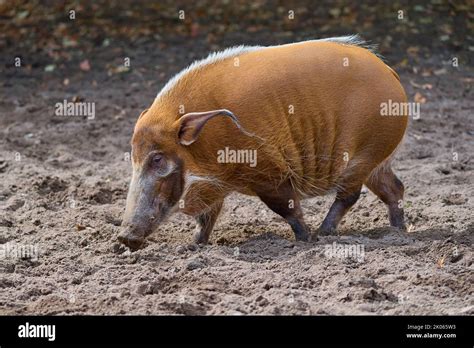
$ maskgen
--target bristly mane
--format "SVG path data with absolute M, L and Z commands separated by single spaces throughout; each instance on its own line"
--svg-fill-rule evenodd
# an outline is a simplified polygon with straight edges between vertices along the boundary
M 186 68 L 182 70 L 169 80 L 161 90 L 157 96 L 157 98 L 166 94 L 171 90 L 182 77 L 192 71 L 197 70 L 205 66 L 221 61 L 228 58 L 236 57 L 244 53 L 261 49 L 266 48 L 263 46 L 249 46 L 241 45 L 228 48 L 222 51 L 210 53 L 206 58 L 199 60 L 194 61 L 193 63 Z
M 322 41 L 333 42 L 342 44 L 347 45 L 357 46 L 368 50 L 379 57 L 380 58 L 382 58 L 380 54 L 377 51 L 378 44 L 370 44 L 370 43 L 366 41 L 357 34 L 354 35 L 351 35 L 338 37 L 328 38 L 316 40 L 310 40 L 313 41 Z
M 228 48 L 222 51 L 212 53 L 203 59 L 194 61 L 191 65 L 181 71 L 168 81 L 158 94 L 156 98 L 158 98 L 165 95 L 172 90 L 175 85 L 188 73 L 198 70 L 203 67 L 229 58 L 236 57 L 244 53 L 272 47 L 282 46 L 283 45 L 267 46 L 251 46 L 241 45 Z M 332 42 L 346 45 L 357 46 L 368 50 L 374 54 L 382 60 L 384 60 L 382 56 L 376 52 L 377 45 L 368 43 L 357 34 L 352 35 L 312 40 L 308 40 L 289 44 L 294 44 L 308 42 Z

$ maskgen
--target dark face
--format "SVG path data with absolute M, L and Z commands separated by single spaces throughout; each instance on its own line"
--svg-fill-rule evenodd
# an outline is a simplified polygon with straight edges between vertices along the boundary
M 120 241 L 134 250 L 139 248 L 143 243 L 145 238 L 152 233 L 161 222 L 165 219 L 172 209 L 178 202 L 183 192 L 184 181 L 183 176 L 183 164 L 181 159 L 176 155 L 153 149 L 144 153 L 139 156 L 134 153 L 144 150 L 133 147 L 132 153 L 133 163 L 133 173 L 126 204 L 126 209 L 122 224 L 125 228 L 118 237 Z

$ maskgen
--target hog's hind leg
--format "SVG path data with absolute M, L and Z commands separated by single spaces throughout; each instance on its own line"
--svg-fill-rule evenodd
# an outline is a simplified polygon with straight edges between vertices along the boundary
M 346 169 L 339 178 L 336 185 L 336 198 L 330 209 L 318 230 L 317 233 L 321 235 L 334 235 L 338 225 L 344 216 L 357 201 L 359 199 L 362 186 L 365 180 L 374 167 L 366 158 L 361 155 L 352 159 L 347 165 Z
M 393 172 L 390 166 L 383 166 L 374 170 L 364 184 L 385 203 L 388 208 L 389 220 L 391 225 L 405 231 L 403 204 L 404 185 Z

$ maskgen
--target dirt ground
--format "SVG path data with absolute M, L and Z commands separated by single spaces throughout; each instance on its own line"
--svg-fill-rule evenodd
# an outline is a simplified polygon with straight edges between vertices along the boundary
M 405 206 L 409 231 L 404 234 L 389 227 L 384 205 L 370 192 L 365 192 L 341 224 L 338 237 L 321 237 L 315 242 L 295 242 L 289 226 L 255 198 L 239 195 L 229 197 L 207 247 L 192 245 L 193 218 L 177 214 L 148 239 L 143 249 L 133 253 L 117 243 L 131 169 L 127 156 L 134 123 L 140 112 L 150 104 L 160 88 L 174 73 L 210 50 L 238 43 L 270 44 L 294 41 L 311 35 L 330 36 L 326 33 L 306 31 L 298 28 L 256 29 L 246 38 L 239 30 L 219 35 L 210 43 L 194 32 L 191 24 L 191 34 L 170 35 L 165 39 L 139 33 L 137 40 L 118 39 L 112 34 L 108 43 L 74 46 L 63 55 L 54 55 L 57 49 L 32 51 L 34 36 L 23 42 L 3 38 L 0 98 L 0 247 L 35 246 L 38 257 L 0 257 L 0 314 L 396 314 L 474 314 L 473 280 L 474 184 L 473 180 L 474 122 L 473 70 L 468 56 L 456 69 L 449 64 L 454 49 L 433 49 L 439 44 L 427 40 L 411 52 L 422 56 L 415 66 L 412 55 L 407 63 L 404 59 L 410 44 L 382 47 L 388 63 L 396 68 L 411 100 L 422 102 L 420 119 L 411 121 L 406 138 L 393 167 L 406 186 Z M 54 116 L 54 105 L 64 99 L 96 102 L 95 119 Z M 333 196 L 304 200 L 305 221 L 315 230 L 328 210 Z M 363 246 L 364 259 L 329 257 L 326 251 L 333 243 Z M 27 63 L 21 70 L 6 64 L 19 54 Z M 131 70 L 117 70 L 124 57 L 131 57 Z M 383 35 L 374 29 L 368 36 L 375 42 Z M 355 31 L 361 28 L 347 24 L 343 29 Z M 87 58 L 90 68 L 81 64 Z M 290 37 L 287 31 L 299 33 Z

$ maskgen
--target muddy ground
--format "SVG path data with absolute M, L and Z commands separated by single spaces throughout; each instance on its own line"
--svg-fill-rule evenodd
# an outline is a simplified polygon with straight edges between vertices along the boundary
M 76 46 L 66 42 L 66 48 L 48 44 L 50 37 L 63 40 L 71 25 L 60 26 L 56 16 L 43 22 L 31 13 L 16 23 L 2 21 L 3 30 L 0 99 L 0 242 L 4 252 L 0 260 L 0 314 L 474 314 L 473 283 L 473 156 L 474 150 L 472 43 L 464 45 L 462 33 L 453 32 L 448 44 L 436 39 L 442 34 L 429 32 L 449 24 L 454 32 L 460 28 L 459 21 L 450 21 L 436 7 L 426 16 L 445 18 L 447 23 L 427 24 L 418 38 L 394 29 L 391 40 L 386 41 L 390 21 L 375 12 L 370 27 L 359 17 L 351 22 L 344 21 L 347 10 L 328 16 L 329 29 L 312 29 L 303 24 L 271 26 L 262 18 L 275 7 L 267 4 L 253 18 L 246 17 L 232 30 L 186 24 L 179 30 L 157 34 L 139 30 L 129 35 L 103 30 L 108 21 L 80 23 L 95 29 L 81 36 L 70 35 L 78 41 Z M 141 110 L 147 107 L 168 78 L 194 60 L 211 50 L 239 43 L 271 44 L 359 31 L 375 42 L 384 42 L 381 48 L 389 63 L 396 68 L 411 100 L 422 102 L 420 119 L 413 120 L 393 167 L 406 186 L 405 206 L 409 230 L 405 234 L 389 227 L 384 205 L 371 193 L 366 191 L 341 224 L 338 237 L 321 237 L 314 243 L 295 242 L 287 224 L 255 198 L 239 195 L 229 196 L 208 246 L 192 245 L 193 218 L 178 214 L 149 238 L 144 248 L 134 253 L 116 244 L 131 171 L 127 156 L 134 123 Z M 96 118 L 55 116 L 54 106 L 65 99 L 95 102 Z M 316 230 L 334 198 L 329 196 L 305 200 L 304 207 L 307 223 Z M 330 257 L 326 251 L 332 243 L 363 246 L 361 259 Z M 13 248 L 32 246 L 37 254 L 17 258 Z M 40 40 L 49 23 L 56 23 L 48 39 Z M 21 56 L 25 63 L 20 69 L 12 66 L 14 56 Z M 121 69 L 124 56 L 131 58 L 131 69 Z M 449 63 L 454 54 L 461 58 L 458 68 Z M 461 48 L 452 43 L 456 37 Z M 26 32 L 12 29 L 29 28 Z

